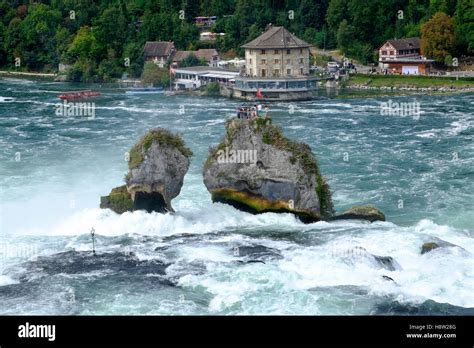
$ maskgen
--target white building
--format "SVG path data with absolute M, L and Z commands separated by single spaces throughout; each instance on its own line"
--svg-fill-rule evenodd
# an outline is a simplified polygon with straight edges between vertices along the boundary
M 207 32 L 204 32 L 200 33 L 200 40 L 203 41 L 215 41 L 217 37 L 226 35 L 224 34 L 226 33 L 219 33 Z
M 235 77 L 239 75 L 239 71 L 203 66 L 180 68 L 174 69 L 175 78 L 174 85 L 174 89 L 178 90 L 191 89 L 196 89 L 210 82 L 217 82 L 228 85 L 232 85 L 235 81 Z

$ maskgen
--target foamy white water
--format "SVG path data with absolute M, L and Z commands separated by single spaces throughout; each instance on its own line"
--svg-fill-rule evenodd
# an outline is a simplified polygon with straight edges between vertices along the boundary
M 419 119 L 380 115 L 380 105 L 388 97 L 364 99 L 320 99 L 295 105 L 293 114 L 285 103 L 271 104 L 273 121 L 282 125 L 287 136 L 308 143 L 312 148 L 334 192 L 335 206 L 339 211 L 356 204 L 374 203 L 385 212 L 388 222 L 367 223 L 354 221 L 326 222 L 305 225 L 288 214 L 251 215 L 222 204 L 213 204 L 202 182 L 202 167 L 210 145 L 215 145 L 223 136 L 225 118 L 239 105 L 231 100 L 187 97 L 143 96 L 126 97 L 115 90 L 104 90 L 103 97 L 96 100 L 96 120 L 55 116 L 56 91 L 67 90 L 68 86 L 34 82 L 34 89 L 24 80 L 0 79 L 0 141 L 5 150 L 0 154 L 1 168 L 0 313 L 11 314 L 372 314 L 403 313 L 409 308 L 420 308 L 428 314 L 446 313 L 450 314 L 471 313 L 474 306 L 474 238 L 473 212 L 474 167 L 472 95 L 417 96 L 422 112 Z M 100 197 L 122 182 L 127 169 L 124 154 L 148 128 L 162 126 L 180 133 L 195 153 L 180 196 L 173 201 L 176 214 L 126 213 L 122 215 L 98 208 Z M 422 255 L 421 246 L 426 242 L 451 243 Z M 93 258 L 90 231 L 95 228 L 97 257 Z M 184 105 L 185 115 L 178 114 L 178 105 Z M 409 97 L 393 97 L 396 101 L 413 100 Z

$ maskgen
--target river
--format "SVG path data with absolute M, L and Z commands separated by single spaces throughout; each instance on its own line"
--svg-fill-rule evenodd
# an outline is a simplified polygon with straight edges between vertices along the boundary
M 342 314 L 474 314 L 474 94 L 350 97 L 334 98 L 323 91 L 313 101 L 269 104 L 273 122 L 281 125 L 286 136 L 309 144 L 317 157 L 321 170 L 332 188 L 335 208 L 338 212 L 357 204 L 374 204 L 386 214 L 387 222 L 368 223 L 355 221 L 303 224 L 288 214 L 251 215 L 222 204 L 213 204 L 202 180 L 202 168 L 210 146 L 217 144 L 223 136 L 225 119 L 233 115 L 240 102 L 223 98 L 153 95 L 127 95 L 116 89 L 95 86 L 103 95 L 89 101 L 95 103 L 95 117 L 57 115 L 58 93 L 83 86 L 24 79 L 2 78 L 0 82 L 0 198 L 1 202 L 0 263 L 0 314 L 213 314 Z M 122 184 L 127 170 L 126 151 L 151 127 L 164 127 L 180 134 L 194 153 L 181 193 L 173 202 L 175 214 L 126 213 L 120 216 L 108 210 L 99 209 L 100 196 L 108 194 L 111 188 Z M 417 102 L 420 112 L 417 116 L 381 115 L 381 106 L 390 103 Z M 455 245 L 420 255 L 422 243 L 443 240 Z M 392 257 L 399 267 L 389 270 L 372 261 L 369 254 Z M 96 258 L 91 253 L 92 244 L 90 232 L 93 227 L 96 234 Z

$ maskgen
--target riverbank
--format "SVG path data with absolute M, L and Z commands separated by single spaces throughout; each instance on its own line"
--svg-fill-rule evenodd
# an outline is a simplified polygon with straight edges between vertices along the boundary
M 46 73 L 28 72 L 10 71 L 6 71 L 0 70 L 0 76 L 13 77 L 26 77 L 24 78 L 33 77 L 47 78 L 54 79 L 57 75 L 58 74 L 50 73 Z
M 351 76 L 348 80 L 341 83 L 341 87 L 352 89 L 377 90 L 406 91 L 433 92 L 453 92 L 457 91 L 470 92 L 474 92 L 474 77 L 447 77 L 425 76 L 382 75 L 366 75 L 358 74 Z

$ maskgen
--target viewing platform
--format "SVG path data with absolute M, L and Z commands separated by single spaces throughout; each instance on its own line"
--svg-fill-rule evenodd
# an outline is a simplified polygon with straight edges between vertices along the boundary
M 328 78 L 314 77 L 310 76 L 304 77 L 265 78 L 259 77 L 242 77 L 240 76 L 235 78 L 235 83 L 233 87 L 233 97 L 246 100 L 304 100 L 311 99 L 314 95 L 315 91 L 319 88 L 320 83 L 328 80 Z M 261 96 L 256 95 L 260 92 Z

